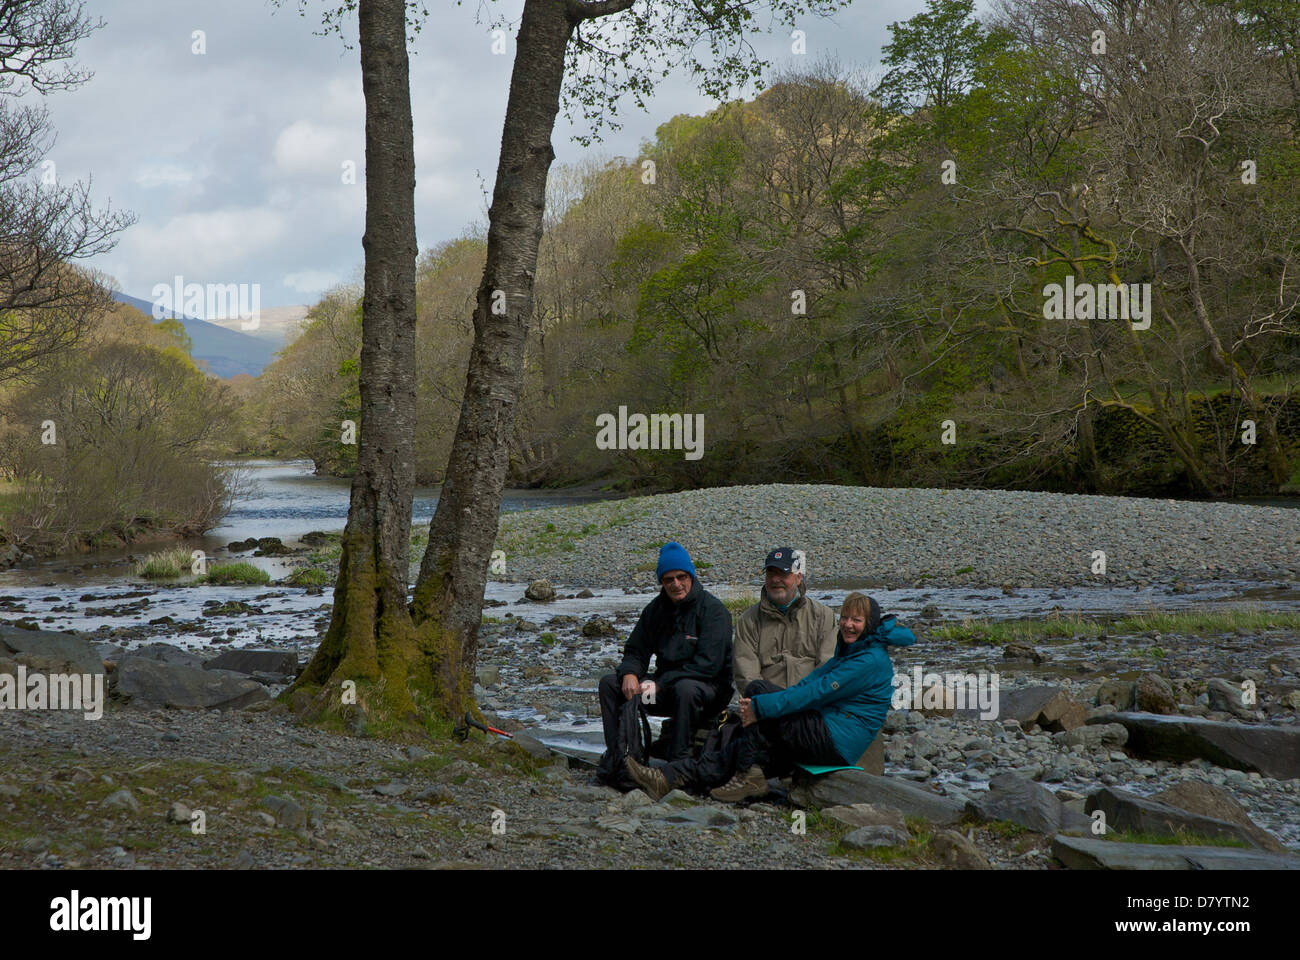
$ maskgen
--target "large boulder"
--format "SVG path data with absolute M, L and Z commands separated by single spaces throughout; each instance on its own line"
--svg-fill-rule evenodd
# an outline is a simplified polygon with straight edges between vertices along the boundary
M 1254 823 L 1247 812 L 1226 788 L 1194 780 L 1186 780 L 1156 794 L 1151 798 L 1183 810 L 1239 825 L 1246 831 L 1256 847 L 1274 852 L 1289 852 L 1277 838 Z
M 525 599 L 535 602 L 550 602 L 554 600 L 556 596 L 555 590 L 548 580 L 543 579 L 532 581 L 525 590 Z
M 1300 856 L 1278 854 L 1257 850 L 1228 847 L 1124 843 L 1095 838 L 1058 835 L 1052 841 L 1052 854 L 1066 867 L 1076 869 L 1171 870 L 1240 870 L 1251 869 L 1274 870 L 1280 869 L 1293 870 L 1300 869 Z
M 1224 820 L 1206 816 L 1170 805 L 1159 800 L 1144 798 L 1120 789 L 1104 787 L 1089 796 L 1084 810 L 1090 814 L 1097 810 L 1103 811 L 1108 830 L 1176 837 L 1180 833 L 1191 833 L 1202 837 L 1240 840 L 1253 847 L 1259 847 L 1250 833 L 1241 825 Z
M 1128 731 L 1127 747 L 1140 757 L 1178 761 L 1205 759 L 1221 767 L 1237 769 L 1279 779 L 1300 779 L 1300 726 L 1286 726 L 1219 722 L 1187 717 L 1170 717 L 1141 713 L 1113 713 L 1103 718 L 1106 722 L 1122 724 Z
M 854 770 L 840 770 L 799 781 L 792 789 L 790 795 L 792 801 L 799 806 L 821 808 L 852 805 L 862 803 L 894 807 L 907 816 L 923 817 L 933 823 L 944 824 L 954 823 L 962 816 L 964 804 L 908 782 Z
M 135 702 L 187 709 L 239 709 L 270 699 L 261 683 L 230 672 L 167 664 L 138 657 L 127 657 L 119 664 L 115 675 L 117 692 Z
M 31 669 L 43 672 L 92 674 L 105 673 L 104 664 L 85 635 L 60 633 L 51 631 L 18 629 L 8 625 L 0 625 L 0 656 L 25 664 Z
M 250 676 L 256 673 L 275 674 L 290 677 L 296 676 L 298 669 L 298 657 L 295 651 L 247 649 L 232 649 L 224 652 L 202 664 L 205 669 L 227 670 Z
M 1058 686 L 1038 686 L 999 692 L 999 720 L 1016 719 L 1025 729 L 1035 722 L 1045 730 L 1053 732 L 1071 730 L 1083 725 L 1087 720 L 1087 709 Z
M 966 805 L 966 811 L 983 821 L 1008 821 L 1038 833 L 1053 834 L 1063 830 L 1074 831 L 1087 831 L 1088 819 L 1080 816 L 1075 811 L 1064 808 L 1060 799 L 1048 789 L 1018 774 L 1006 772 L 991 777 L 988 792 L 973 795 Z

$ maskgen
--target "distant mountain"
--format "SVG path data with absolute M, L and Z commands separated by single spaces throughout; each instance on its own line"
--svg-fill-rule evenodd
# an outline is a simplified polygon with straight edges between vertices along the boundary
M 259 312 L 259 323 L 256 330 L 242 330 L 243 321 L 237 317 L 208 321 L 228 329 L 243 333 L 272 345 L 273 349 L 279 350 L 297 338 L 310 307 L 305 305 L 279 307 L 262 307 Z
M 201 361 L 216 377 L 227 378 L 243 372 L 256 377 L 273 361 L 278 344 L 268 339 L 262 339 L 203 320 L 176 314 L 170 310 L 167 314 L 180 321 L 193 342 L 192 355 L 196 361 Z M 113 297 L 115 301 L 132 306 L 154 319 L 152 302 L 114 291 Z

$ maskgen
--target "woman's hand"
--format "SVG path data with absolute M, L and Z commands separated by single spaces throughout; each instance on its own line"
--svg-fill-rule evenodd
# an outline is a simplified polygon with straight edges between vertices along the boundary
M 743 726 L 747 726 L 751 725 L 757 721 L 752 705 L 752 700 L 749 698 L 742 698 L 739 700 L 740 712 Z

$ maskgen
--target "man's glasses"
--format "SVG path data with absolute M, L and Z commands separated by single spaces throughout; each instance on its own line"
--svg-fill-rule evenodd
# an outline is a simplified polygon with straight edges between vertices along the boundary
M 686 573 L 682 573 L 675 576 L 671 574 L 667 574 L 662 578 L 661 583 L 665 585 L 676 582 L 684 582 L 690 580 L 690 575 Z

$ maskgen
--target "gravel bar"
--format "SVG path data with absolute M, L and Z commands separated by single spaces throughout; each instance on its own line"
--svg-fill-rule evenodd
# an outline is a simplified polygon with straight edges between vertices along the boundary
M 1282 507 L 1019 491 L 881 488 L 822 485 L 773 484 L 714 488 L 517 513 L 502 517 L 497 546 L 506 552 L 507 572 L 494 578 L 514 580 L 546 578 L 559 583 L 597 587 L 644 587 L 651 582 L 659 544 L 675 539 L 688 548 L 703 580 L 715 583 L 759 582 L 761 560 L 773 545 L 790 545 L 806 551 L 809 574 L 816 582 L 855 581 L 892 588 L 924 582 L 977 586 L 1033 586 L 1167 582 L 1242 579 L 1293 581 L 1300 577 L 1300 510 Z M 1105 551 L 1105 573 L 1094 572 L 1095 551 Z

